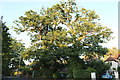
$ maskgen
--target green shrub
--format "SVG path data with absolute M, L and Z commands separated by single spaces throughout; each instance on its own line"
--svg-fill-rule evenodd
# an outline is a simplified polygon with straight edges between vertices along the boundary
M 91 68 L 89 67 L 88 69 L 84 70 L 75 70 L 73 75 L 75 79 L 76 78 L 86 78 L 90 79 L 91 77 L 91 72 L 95 72 L 97 71 L 93 68 Z

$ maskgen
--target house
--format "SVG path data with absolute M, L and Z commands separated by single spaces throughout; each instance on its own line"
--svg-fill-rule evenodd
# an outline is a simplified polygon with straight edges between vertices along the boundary
M 117 60 L 113 57 L 110 56 L 109 58 L 105 60 L 105 63 L 107 63 L 111 64 L 110 70 L 117 70 L 118 66 L 118 60 Z
M 118 66 L 120 66 L 120 55 L 116 56 L 118 57 L 112 57 L 110 56 L 107 60 L 106 58 L 105 63 L 110 63 L 111 64 L 110 69 L 105 72 L 108 73 L 114 77 L 115 78 L 119 80 L 119 74 L 117 68 L 118 70 Z

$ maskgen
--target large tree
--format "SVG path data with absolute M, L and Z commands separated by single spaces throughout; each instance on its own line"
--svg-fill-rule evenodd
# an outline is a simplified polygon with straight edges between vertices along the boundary
M 24 16 L 19 17 L 19 20 L 16 20 L 15 22 L 18 26 L 19 27 L 15 27 L 16 32 L 20 33 L 23 32 L 28 32 L 29 36 L 30 35 L 32 43 L 32 45 L 26 52 L 22 53 L 21 53 L 25 59 L 33 59 L 35 64 L 36 64 L 37 68 L 43 70 L 47 72 L 49 71 L 54 75 L 60 72 L 60 71 L 64 71 L 66 69 L 62 66 L 65 65 L 76 65 L 71 67 L 81 66 L 79 61 L 81 60 L 80 57 L 81 56 L 86 56 L 86 58 L 91 59 L 94 57 L 98 57 L 102 56 L 107 53 L 107 48 L 103 47 L 100 43 L 104 43 L 111 39 L 112 37 L 110 36 L 112 32 L 110 29 L 105 26 L 101 25 L 98 21 L 99 20 L 99 16 L 92 10 L 86 10 L 85 8 L 79 9 L 78 8 L 76 2 L 73 0 L 68 0 L 70 1 L 66 2 L 63 1 L 58 4 L 54 5 L 51 7 L 46 9 L 42 8 L 40 12 L 40 14 L 36 12 L 31 10 L 26 12 Z M 43 73 L 42 75 L 47 74 Z

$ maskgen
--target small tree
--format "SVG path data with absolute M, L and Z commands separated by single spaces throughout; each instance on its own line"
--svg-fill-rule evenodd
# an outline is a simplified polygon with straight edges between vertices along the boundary
M 9 67 L 10 65 L 10 61 L 12 56 L 11 53 L 11 47 L 9 46 L 13 45 L 11 43 L 12 39 L 9 32 L 8 33 L 9 28 L 5 25 L 5 22 L 2 22 L 2 63 L 5 63 L 3 64 L 2 65 L 2 72 L 3 76 L 10 76 L 10 75 L 12 71 Z M 1 19 L 1 21 L 2 21 L 2 20 Z
M 17 69 L 19 68 L 19 64 L 23 66 L 24 65 L 25 65 L 22 59 L 20 59 L 20 52 L 24 50 L 25 50 L 25 48 L 24 44 L 19 41 L 16 40 L 12 38 L 10 32 L 9 34 L 9 29 L 5 24 L 5 22 L 2 22 L 2 72 L 3 76 L 8 76 L 13 75 L 13 72 Z

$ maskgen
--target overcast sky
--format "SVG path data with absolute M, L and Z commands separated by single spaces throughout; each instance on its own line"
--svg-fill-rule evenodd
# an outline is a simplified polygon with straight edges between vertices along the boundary
M 40 0 L 42 1 L 38 0 L 1 0 L 0 3 L 0 15 L 4 16 L 4 17 L 3 21 L 6 22 L 6 25 L 9 26 L 10 30 L 10 32 L 13 36 L 13 37 L 18 39 L 18 40 L 22 39 L 25 44 L 26 42 L 26 46 L 27 48 L 30 44 L 30 41 L 28 36 L 26 36 L 26 34 L 17 35 L 12 31 L 11 26 L 15 26 L 15 24 L 13 24 L 13 21 L 17 19 L 21 16 L 24 15 L 25 11 L 33 10 L 39 13 L 40 9 L 44 6 L 45 7 L 53 7 L 51 6 L 57 3 L 59 3 L 60 0 Z M 116 47 L 118 48 L 118 0 L 79 0 L 76 1 L 78 7 L 81 8 L 83 7 L 90 10 L 94 10 L 100 17 L 101 20 L 99 21 L 105 26 L 109 26 L 107 27 L 111 28 L 114 33 L 113 35 L 115 38 L 107 43 L 102 46 L 104 46 L 109 48 Z

